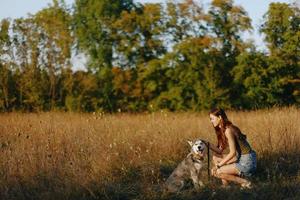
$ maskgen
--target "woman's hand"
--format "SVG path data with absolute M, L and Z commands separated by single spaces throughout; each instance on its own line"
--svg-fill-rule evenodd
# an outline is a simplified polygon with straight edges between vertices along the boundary
M 213 167 L 211 170 L 211 175 L 217 177 L 219 174 L 218 168 L 217 167 Z
M 217 162 L 216 167 L 219 168 L 223 166 L 223 165 L 227 163 L 223 163 L 223 160 L 219 160 L 221 161 Z
M 214 167 L 211 169 L 211 174 L 212 176 L 216 176 L 217 174 L 217 169 L 218 168 Z

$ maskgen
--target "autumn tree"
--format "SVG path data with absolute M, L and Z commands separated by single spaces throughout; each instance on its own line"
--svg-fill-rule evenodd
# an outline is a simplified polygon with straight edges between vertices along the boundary
M 48 72 L 50 85 L 49 91 L 50 101 L 51 108 L 54 108 L 58 103 L 63 104 L 62 100 L 59 95 L 61 94 L 59 90 L 61 88 L 58 84 L 63 69 L 71 67 L 70 63 L 71 55 L 71 50 L 73 43 L 73 38 L 71 34 L 71 17 L 67 8 L 64 3 L 60 3 L 56 0 L 54 0 L 53 5 L 48 8 L 42 10 L 37 13 L 34 17 L 34 21 L 37 25 L 39 36 L 41 37 L 40 44 L 42 48 L 40 49 L 40 53 L 42 61 L 41 66 Z
M 14 21 L 13 27 L 14 47 L 16 50 L 16 54 L 15 58 L 19 65 L 15 75 L 19 77 L 18 82 L 20 103 L 24 108 L 29 110 L 54 109 L 58 103 L 63 104 L 62 102 L 57 102 L 62 99 L 59 97 L 60 93 L 59 78 L 62 69 L 70 67 L 71 49 L 73 41 L 70 31 L 70 16 L 63 4 L 59 4 L 57 1 L 53 1 L 53 5 L 40 11 L 36 14 L 32 15 L 25 19 L 21 18 Z

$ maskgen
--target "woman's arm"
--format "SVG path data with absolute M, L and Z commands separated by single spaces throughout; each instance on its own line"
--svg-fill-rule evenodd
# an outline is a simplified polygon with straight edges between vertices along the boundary
M 224 165 L 229 163 L 227 162 L 230 161 L 236 154 L 236 146 L 234 138 L 234 134 L 233 134 L 231 129 L 227 128 L 225 132 L 225 136 L 227 137 L 229 148 L 229 152 L 218 164 L 219 168 L 220 167 Z
M 218 154 L 222 154 L 222 152 L 217 146 L 212 144 L 207 141 L 203 141 L 205 140 L 202 141 L 206 144 L 207 147 L 209 143 L 209 148 L 213 151 Z

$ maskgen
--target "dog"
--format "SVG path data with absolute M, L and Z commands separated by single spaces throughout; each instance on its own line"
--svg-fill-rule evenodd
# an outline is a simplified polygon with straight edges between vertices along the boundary
M 198 190 L 205 185 L 203 183 L 199 178 L 200 172 L 204 165 L 203 161 L 204 159 L 204 155 L 206 152 L 207 148 L 204 142 L 200 139 L 199 139 L 194 142 L 188 141 L 189 145 L 191 146 L 191 150 L 190 152 L 186 157 L 175 169 L 167 179 L 165 183 L 165 190 L 163 190 L 167 193 L 176 193 L 180 191 L 184 186 L 187 179 L 191 179 L 196 190 Z

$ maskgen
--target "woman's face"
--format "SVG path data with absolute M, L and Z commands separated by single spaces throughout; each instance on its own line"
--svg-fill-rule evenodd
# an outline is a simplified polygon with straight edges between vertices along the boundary
M 217 127 L 219 125 L 221 118 L 216 116 L 212 114 L 210 114 L 210 120 L 214 127 Z

